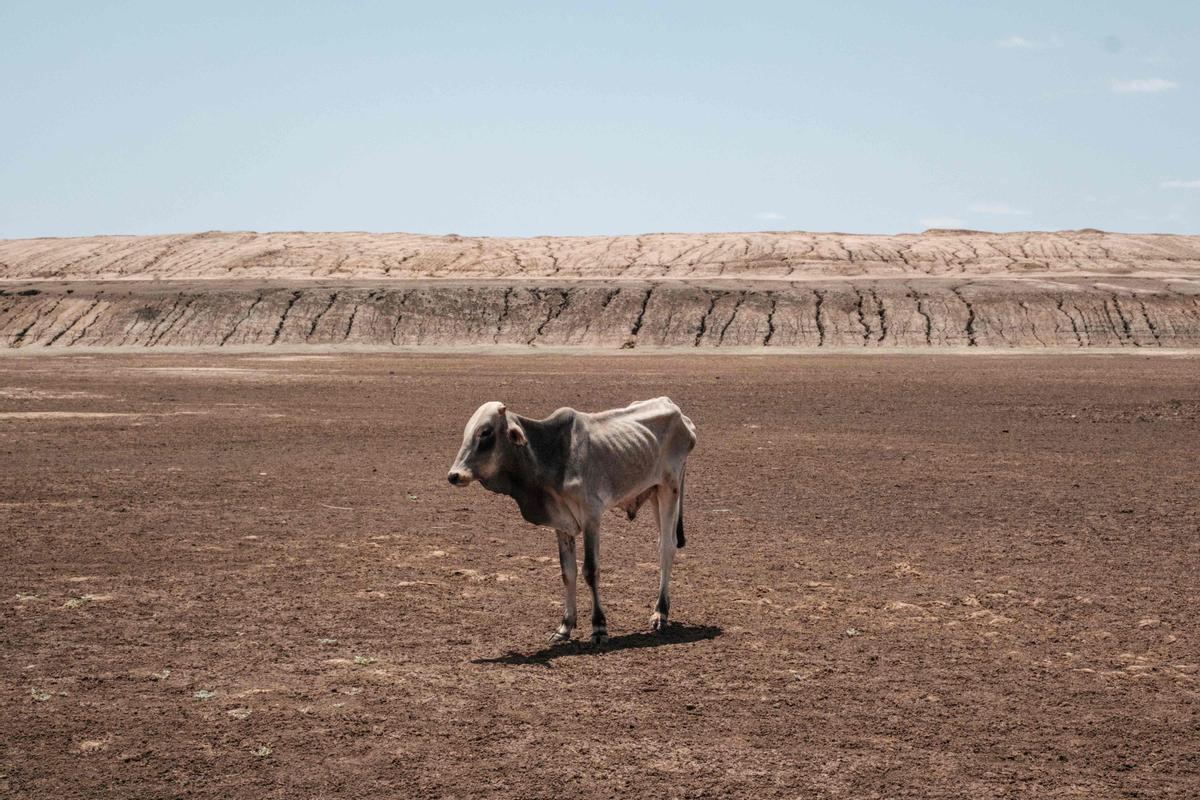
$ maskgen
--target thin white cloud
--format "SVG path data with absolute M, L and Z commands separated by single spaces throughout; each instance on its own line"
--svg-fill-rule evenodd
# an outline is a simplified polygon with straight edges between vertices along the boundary
M 779 221 L 787 218 L 784 214 L 774 211 L 763 211 L 755 214 L 755 218 L 766 221 Z
M 1004 48 L 1021 49 L 1032 49 L 1036 47 L 1036 44 L 1030 40 L 1020 36 L 1013 35 L 1004 39 L 999 40 L 995 42 L 996 46 Z
M 1167 189 L 1200 189 L 1200 180 L 1168 180 L 1161 182 L 1160 187 Z
M 946 228 L 953 229 L 966 227 L 966 222 L 956 217 L 944 216 L 923 217 L 919 221 L 924 228 Z
M 1009 49 L 1022 49 L 1031 50 L 1053 48 L 1058 48 L 1063 46 L 1062 40 L 1057 36 L 1052 36 L 1048 39 L 1044 40 L 1035 40 L 1017 35 L 1012 35 L 1002 39 L 998 40 L 994 43 L 997 47 Z
M 1148 78 L 1146 79 L 1116 80 L 1111 81 L 1110 86 L 1112 91 L 1118 93 L 1159 93 L 1178 88 L 1178 84 L 1171 80 L 1160 78 Z
M 1005 203 L 993 202 L 980 202 L 970 206 L 970 210 L 975 213 L 992 215 L 1013 216 L 1026 216 L 1031 213 L 1027 210 L 1016 208 Z

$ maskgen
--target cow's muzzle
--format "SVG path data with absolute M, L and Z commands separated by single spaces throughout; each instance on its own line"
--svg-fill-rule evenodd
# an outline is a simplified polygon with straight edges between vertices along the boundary
M 457 486 L 467 486 L 471 481 L 471 476 L 462 470 L 451 470 L 447 477 L 450 484 Z

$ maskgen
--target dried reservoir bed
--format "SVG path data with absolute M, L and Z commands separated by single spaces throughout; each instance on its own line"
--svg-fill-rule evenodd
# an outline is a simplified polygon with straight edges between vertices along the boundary
M 1200 370 L 1195 356 L 647 356 L 185 355 L 149 353 L 0 360 L 0 450 L 6 478 L 0 500 L 0 741 L 0 793 L 7 797 L 546 797 L 577 796 L 868 797 L 1192 797 L 1200 779 L 1196 734 L 1200 721 L 1200 507 L 1195 470 L 1200 437 Z M 674 572 L 673 631 L 659 639 L 645 633 L 657 582 L 651 523 L 610 517 L 603 528 L 601 573 L 614 643 L 602 653 L 577 645 L 543 649 L 558 614 L 560 579 L 551 537 L 522 523 L 508 499 L 446 485 L 444 474 L 469 411 L 486 398 L 538 416 L 564 404 L 593 409 L 669 393 L 698 424 L 701 440 L 688 466 L 687 543 Z

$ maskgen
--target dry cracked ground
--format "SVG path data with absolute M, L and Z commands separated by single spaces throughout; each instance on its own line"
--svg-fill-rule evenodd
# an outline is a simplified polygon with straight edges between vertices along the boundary
M 1177 798 L 1200 797 L 1200 354 L 1200 237 L 1119 235 L 1087 230 L 1032 234 L 937 231 L 895 237 L 791 233 L 508 239 L 362 234 L 238 233 L 0 241 L 0 798 L 334 797 Z M 666 393 L 698 423 L 700 442 L 688 465 L 687 540 L 673 577 L 673 629 L 659 637 L 646 631 L 658 566 L 649 521 L 605 523 L 600 574 L 613 640 L 608 648 L 543 645 L 559 615 L 561 582 L 551 539 L 523 523 L 509 500 L 445 483 L 466 417 L 489 398 L 536 417 L 564 404 L 592 411 Z
M 9 349 L 45 348 L 339 346 L 362 348 L 514 346 L 518 347 L 859 349 L 864 348 L 1191 348 L 1200 345 L 1200 236 L 1114 234 L 1087 230 L 1023 234 L 941 231 L 895 236 L 788 233 L 724 234 L 658 234 L 641 236 L 509 239 L 398 234 L 222 233 L 170 236 L 19 240 L 0 242 L 0 341 Z
M 0 358 L 0 795 L 6 798 L 711 797 L 782 798 L 1196 798 L 1200 792 L 1200 545 L 1200 370 L 1195 354 L 757 355 L 176 354 L 153 351 Z M 561 586 L 552 537 L 523 523 L 510 500 L 444 481 L 464 420 L 480 400 L 497 397 L 536 417 L 562 404 L 595 409 L 666 393 L 678 401 L 700 429 L 688 469 L 687 540 L 673 575 L 673 629 L 659 637 L 646 631 L 657 584 L 655 536 L 648 520 L 604 522 L 600 579 L 614 639 L 608 649 L 543 644 L 558 619 Z

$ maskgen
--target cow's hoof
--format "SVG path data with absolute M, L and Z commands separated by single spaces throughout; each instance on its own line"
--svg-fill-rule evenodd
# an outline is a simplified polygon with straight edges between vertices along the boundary
M 553 644 L 570 641 L 571 639 L 571 632 L 558 630 L 553 633 L 549 638 L 549 643 Z
M 593 632 L 591 636 L 591 643 L 595 646 L 601 646 L 605 644 L 609 641 L 609 636 L 605 630 Z
M 666 616 L 660 613 L 655 613 L 651 618 L 650 624 L 652 632 L 661 632 L 665 631 L 668 625 L 668 620 Z

